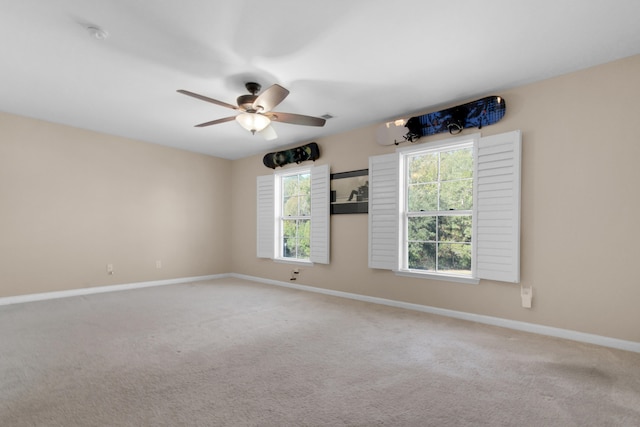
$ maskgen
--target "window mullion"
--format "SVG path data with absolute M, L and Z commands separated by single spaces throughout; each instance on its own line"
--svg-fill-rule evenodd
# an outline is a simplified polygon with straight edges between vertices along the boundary
M 438 215 L 434 218 L 436 218 L 436 222 L 435 233 L 436 234 L 435 241 L 436 254 L 435 259 L 435 271 L 438 272 L 440 271 L 439 267 L 439 263 L 440 255 L 439 257 L 440 245 L 440 239 L 439 232 L 440 226 L 439 228 L 440 216 Z
M 447 210 L 445 211 L 427 211 L 407 212 L 406 215 L 411 217 L 430 216 L 465 216 L 474 214 L 472 210 Z
M 296 260 L 298 258 L 299 250 L 299 220 L 296 219 L 295 222 L 295 227 L 296 231 L 295 236 L 295 248 L 296 248 L 295 252 L 295 256 Z
M 439 228 L 440 217 L 439 213 L 441 210 L 441 192 L 442 188 L 441 177 L 442 179 L 441 170 L 441 152 L 438 152 L 437 159 L 438 159 L 437 164 L 437 207 L 438 213 L 435 217 L 436 222 L 435 231 L 435 271 L 438 272 L 440 271 L 439 267 L 440 253 L 440 243 Z

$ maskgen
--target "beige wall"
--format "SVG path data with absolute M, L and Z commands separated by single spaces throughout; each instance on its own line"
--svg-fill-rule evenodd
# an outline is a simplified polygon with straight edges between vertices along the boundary
M 213 274 L 228 272 L 230 265 L 230 189 L 227 181 L 232 169 L 230 161 L 31 119 L 0 113 L 0 297 L 87 287 Z M 114 276 L 105 273 L 108 262 L 114 265 Z M 162 261 L 162 269 L 156 269 L 156 260 Z
M 640 285 L 633 266 L 639 257 L 640 227 L 637 220 L 640 209 L 640 140 L 634 125 L 638 122 L 640 91 L 640 55 L 623 60 L 496 94 L 504 97 L 507 104 L 507 116 L 499 123 L 481 130 L 483 136 L 518 129 L 523 131 L 521 284 L 534 287 L 533 309 L 520 307 L 520 287 L 513 284 L 483 281 L 478 286 L 394 276 L 391 272 L 367 269 L 367 214 L 333 215 L 331 219 L 331 264 L 303 268 L 297 283 L 336 290 L 516 320 L 640 342 Z M 288 282 L 292 266 L 255 258 L 255 198 L 256 176 L 271 172 L 261 164 L 261 155 L 232 162 L 231 180 L 233 192 L 233 272 Z M 332 173 L 368 168 L 368 156 L 394 151 L 395 147 L 382 147 L 375 143 L 375 126 L 317 140 L 322 156 L 316 163 L 331 165 Z M 441 135 L 420 140 L 426 142 L 442 139 Z

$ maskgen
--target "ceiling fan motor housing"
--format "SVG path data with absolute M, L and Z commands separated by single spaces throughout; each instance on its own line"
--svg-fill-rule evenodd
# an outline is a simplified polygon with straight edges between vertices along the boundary
M 253 108 L 253 104 L 257 97 L 257 93 L 261 90 L 261 84 L 254 82 L 245 82 L 245 87 L 252 95 L 242 95 L 237 98 L 237 103 L 240 108 L 247 112 L 253 113 L 257 111 Z
M 237 98 L 237 104 L 240 108 L 241 109 L 247 112 L 256 112 L 253 108 L 253 104 L 257 97 L 257 95 L 253 94 L 251 95 L 242 95 Z

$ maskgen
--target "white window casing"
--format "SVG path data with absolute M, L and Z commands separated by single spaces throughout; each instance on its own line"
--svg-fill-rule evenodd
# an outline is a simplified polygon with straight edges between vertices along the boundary
M 369 182 L 368 231 L 369 237 L 368 262 L 369 268 L 397 270 L 399 266 L 399 238 L 400 234 L 399 215 L 400 174 L 399 157 L 397 153 L 369 157 Z

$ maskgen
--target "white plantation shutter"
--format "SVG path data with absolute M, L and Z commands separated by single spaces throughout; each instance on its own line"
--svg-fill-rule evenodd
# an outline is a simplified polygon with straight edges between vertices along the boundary
M 514 131 L 479 139 L 474 174 L 474 225 L 476 274 L 477 278 L 518 283 L 520 279 L 520 198 L 521 160 L 521 131 Z
M 262 258 L 273 258 L 275 247 L 275 216 L 274 207 L 275 175 L 257 176 L 257 257 Z
M 399 170 L 399 157 L 397 153 L 369 157 L 369 203 L 368 210 L 369 244 L 368 263 L 370 268 L 397 270 L 399 266 L 399 181 L 400 177 Z
M 329 264 L 330 232 L 330 172 L 329 165 L 323 165 L 311 168 L 311 219 L 310 242 L 310 260 L 315 263 Z

